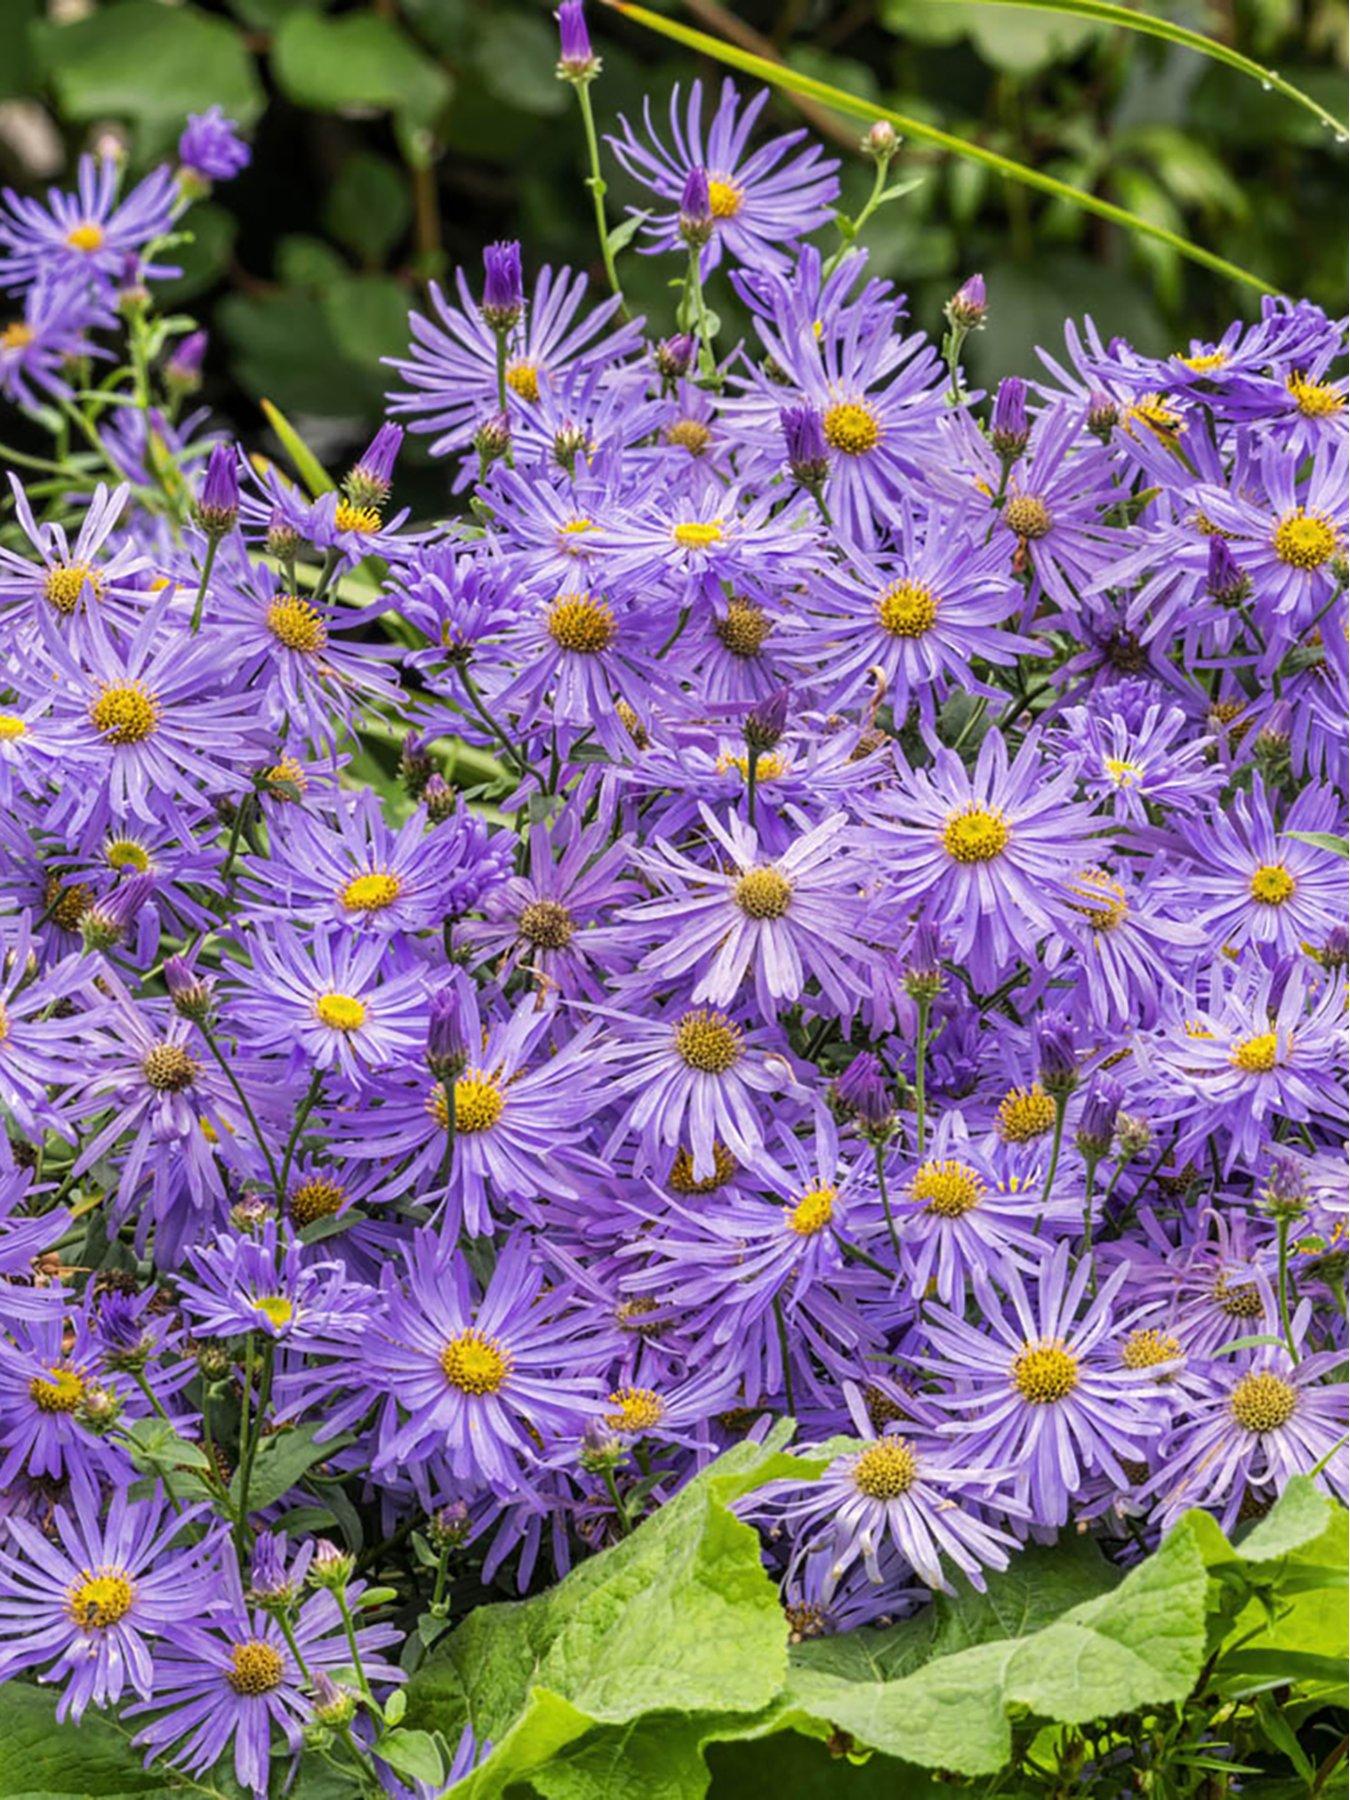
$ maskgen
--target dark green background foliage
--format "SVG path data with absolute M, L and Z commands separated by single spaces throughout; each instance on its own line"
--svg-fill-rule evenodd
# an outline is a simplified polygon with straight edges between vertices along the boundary
M 338 451 L 371 425 L 385 384 L 378 357 L 402 347 L 419 281 L 462 260 L 476 267 L 486 238 L 519 234 L 530 261 L 597 262 L 572 93 L 554 78 L 555 26 L 542 0 L 387 0 L 371 6 L 324 6 L 320 0 L 231 0 L 223 6 L 165 6 L 158 0 L 63 0 L 54 23 L 39 0 L 0 0 L 0 98 L 38 101 L 74 153 L 108 124 L 123 128 L 136 164 L 170 153 L 182 115 L 217 100 L 255 136 L 254 167 L 194 215 L 196 234 L 177 293 L 213 330 L 207 398 L 251 430 L 261 394 L 303 419 L 322 450 Z M 1311 117 L 1237 75 L 1179 48 L 1069 18 L 941 0 L 744 0 L 734 9 L 804 71 L 927 119 L 1109 198 L 1199 241 L 1284 288 L 1339 307 L 1344 273 L 1344 154 Z M 1026 367 L 1033 342 L 1058 343 L 1066 308 L 1158 350 L 1215 331 L 1254 300 L 1172 254 L 965 164 L 915 148 L 895 171 L 925 182 L 868 229 L 876 266 L 909 291 L 917 318 L 935 327 L 943 300 L 970 269 L 986 271 L 994 304 L 989 329 L 971 345 L 976 378 Z M 1162 10 L 1273 65 L 1335 110 L 1343 101 L 1344 10 L 1339 0 L 1162 0 Z M 606 69 L 594 92 L 602 126 L 696 72 L 696 63 L 596 3 L 591 23 Z M 670 303 L 663 266 L 630 253 L 624 272 L 639 301 L 661 313 Z M 10 129 L 0 142 L 0 168 L 12 184 L 41 186 Z M 851 157 L 844 202 L 860 200 L 870 170 Z M 709 12 L 664 0 L 664 9 L 706 26 Z M 635 195 L 619 176 L 610 195 L 614 212 Z M 800 122 L 786 100 L 773 101 L 777 124 Z M 857 122 L 840 122 L 841 144 L 856 142 Z

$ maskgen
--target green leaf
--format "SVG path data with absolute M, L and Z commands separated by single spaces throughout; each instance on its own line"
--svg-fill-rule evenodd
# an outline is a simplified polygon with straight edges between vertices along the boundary
M 616 255 L 628 246 L 649 216 L 645 210 L 632 215 L 616 226 L 608 233 L 607 240 L 610 250 Z
M 142 1767 L 142 1754 L 131 1749 L 128 1739 L 97 1712 L 90 1711 L 79 1726 L 55 1724 L 56 1693 L 13 1679 L 0 1685 L 0 1795 L 6 1800 L 41 1794 L 49 1800 L 63 1800 L 65 1796 L 109 1796 L 147 1794 L 165 1789 L 167 1776 Z
M 411 1781 L 420 1781 L 437 1788 L 444 1784 L 444 1769 L 441 1754 L 431 1733 L 415 1730 L 395 1729 L 385 1732 L 374 1746 L 375 1754 L 398 1774 Z
M 1297 840 L 1334 853 L 1344 858 L 1350 859 L 1350 840 L 1335 834 L 1323 832 L 1306 832 L 1294 830 L 1284 834 Z
M 125 1428 L 128 1451 L 134 1466 L 144 1474 L 176 1469 L 208 1469 L 211 1465 L 202 1447 L 180 1436 L 169 1422 L 155 1415 L 129 1423 Z
M 362 150 L 345 160 L 329 191 L 324 210 L 325 224 L 335 237 L 369 266 L 379 266 L 407 229 L 411 214 L 411 200 L 407 180 L 402 171 L 386 158 Z
M 419 124 L 431 125 L 448 102 L 453 87 L 448 72 L 416 46 L 391 19 L 369 10 L 331 17 L 305 12 L 290 13 L 276 34 L 272 50 L 272 71 L 281 90 L 297 104 L 321 111 L 391 110 Z
M 347 1437 L 337 1437 L 318 1444 L 314 1440 L 320 1424 L 308 1424 L 282 1430 L 262 1441 L 251 1475 L 248 1500 L 250 1512 L 257 1511 L 273 1504 L 284 1496 L 314 1464 L 331 1456 L 351 1439 Z M 240 1498 L 240 1475 L 237 1471 L 230 1489 L 231 1497 L 237 1505 Z
M 314 454 L 279 409 L 266 399 L 262 399 L 261 408 L 273 431 L 279 439 L 312 497 L 317 498 L 323 493 L 334 490 L 334 484 Z
M 576 1567 L 557 1588 L 524 1602 L 485 1607 L 470 1615 L 430 1657 L 408 1687 L 408 1720 L 440 1731 L 452 1740 L 467 1719 L 495 1751 L 455 1793 L 484 1797 L 498 1793 L 598 1724 L 623 1725 L 649 1713 L 757 1713 L 774 1701 L 787 1671 L 786 1634 L 774 1584 L 763 1569 L 757 1532 L 730 1512 L 728 1503 L 766 1480 L 791 1473 L 808 1479 L 826 1464 L 781 1453 L 791 1429 L 778 1428 L 764 1445 L 742 1444 L 724 1454 L 625 1540 Z
M 625 0 L 609 0 L 617 12 L 659 34 L 765 82 L 769 86 L 810 98 L 869 123 L 884 118 L 904 136 L 929 142 L 954 155 L 980 162 L 1009 178 L 1106 219 L 1238 283 L 1267 292 L 1273 291 L 1268 283 L 1154 221 L 973 142 L 886 107 L 877 106 L 844 91 Z
M 120 117 L 134 125 L 137 155 L 144 160 L 170 151 L 189 112 L 199 112 L 216 102 L 242 126 L 250 126 L 262 111 L 263 96 L 248 50 L 231 24 L 188 6 L 167 6 L 151 0 L 126 0 L 123 4 L 101 8 L 71 24 L 37 26 L 33 39 L 64 116 L 80 123 Z

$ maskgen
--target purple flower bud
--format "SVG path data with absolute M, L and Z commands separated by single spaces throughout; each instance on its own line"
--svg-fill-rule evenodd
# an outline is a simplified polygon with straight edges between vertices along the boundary
M 937 928 L 931 921 L 923 920 L 918 925 L 903 964 L 903 979 L 906 992 L 916 1000 L 932 1000 L 941 992 L 944 978 L 941 962 L 941 945 Z
M 558 78 L 575 83 L 588 81 L 600 72 L 601 61 L 593 52 L 585 17 L 584 0 L 563 0 L 555 16 L 558 22 L 560 39 L 560 56 L 557 66 Z
M 1075 1139 L 1078 1149 L 1086 1156 L 1099 1158 L 1109 1152 L 1114 1135 L 1116 1119 L 1125 1097 L 1124 1089 L 1119 1082 L 1109 1076 L 1099 1075 L 1090 1085 L 1084 1099 Z
M 820 413 L 811 406 L 796 406 L 780 410 L 780 422 L 785 441 L 788 463 L 795 480 L 810 490 L 819 487 L 829 473 L 829 457 Z
M 1282 1154 L 1272 1161 L 1261 1198 L 1267 1210 L 1278 1219 L 1291 1220 L 1302 1215 L 1307 1209 L 1309 1202 L 1305 1168 L 1299 1158 Z
M 1009 377 L 1001 382 L 996 395 L 991 426 L 991 442 L 1001 457 L 1011 460 L 1019 455 L 1026 446 L 1030 434 L 1026 405 L 1026 383 L 1018 377 Z
M 1109 439 L 1119 419 L 1119 408 L 1110 395 L 1101 390 L 1094 390 L 1089 394 L 1087 421 L 1088 429 L 1105 441 Z
M 484 470 L 493 462 L 508 455 L 511 448 L 511 432 L 509 416 L 504 412 L 493 412 L 482 421 L 473 439 L 473 448 L 479 457 Z
M 978 328 L 984 322 L 987 312 L 987 292 L 983 275 L 976 273 L 966 280 L 948 302 L 946 310 L 949 321 L 954 326 L 966 331 Z
M 873 1053 L 865 1051 L 859 1053 L 833 1084 L 835 1097 L 841 1109 L 853 1116 L 865 1133 L 877 1137 L 883 1137 L 888 1134 L 894 1122 L 894 1110 L 880 1063 Z
M 164 381 L 171 391 L 181 394 L 194 393 L 201 386 L 201 372 L 208 340 L 206 331 L 198 330 L 185 336 L 178 342 L 164 367 Z
M 655 358 L 659 372 L 667 380 L 675 380 L 684 376 L 692 365 L 697 346 L 694 338 L 687 334 L 678 334 L 660 341 L 656 347 Z
M 441 1549 L 457 1547 L 464 1542 L 469 1530 L 471 1520 L 468 1506 L 462 1500 L 454 1500 L 437 1508 L 427 1521 L 426 1534 L 432 1544 Z
M 238 453 L 232 444 L 216 444 L 211 451 L 203 484 L 195 509 L 197 522 L 208 535 L 220 537 L 233 528 L 238 517 L 239 497 Z
M 313 1556 L 309 1569 L 309 1578 L 312 1584 L 335 1591 L 346 1587 L 352 1576 L 355 1565 L 354 1558 L 329 1539 L 319 1538 L 314 1543 Z
M 124 941 L 130 928 L 144 906 L 151 902 L 156 889 L 156 877 L 149 873 L 140 873 L 119 881 L 109 892 L 93 901 L 80 919 L 80 930 L 87 948 L 102 950 L 110 949 Z
M 863 153 L 888 164 L 898 151 L 901 139 L 889 121 L 877 120 L 869 129 L 860 142 L 859 148 Z
M 322 1724 L 333 1726 L 342 1726 L 354 1717 L 356 1709 L 356 1697 L 349 1690 L 339 1687 L 328 1673 L 321 1669 L 311 1671 L 311 1687 L 315 1715 Z
M 353 466 L 345 478 L 344 489 L 352 505 L 359 508 L 380 508 L 388 498 L 391 486 L 393 468 L 404 437 L 404 429 L 396 424 L 386 423 L 381 425 L 368 448 Z
M 176 1012 L 182 1017 L 203 1023 L 209 1020 L 213 1005 L 211 978 L 200 976 L 184 956 L 175 954 L 166 960 L 163 971 L 170 998 Z
M 405 788 L 414 799 L 421 799 L 434 770 L 434 764 L 427 749 L 426 741 L 418 732 L 410 730 L 405 735 L 400 755 L 399 774 Z
M 517 323 L 524 311 L 524 296 L 520 242 L 508 239 L 486 246 L 483 253 L 485 274 L 482 307 L 483 317 L 494 331 L 504 332 Z
M 204 114 L 190 115 L 178 145 L 179 161 L 189 173 L 207 181 L 229 180 L 239 174 L 251 161 L 251 152 L 239 136 L 234 122 L 226 118 L 220 105 L 212 105 Z
M 785 685 L 755 705 L 746 716 L 743 725 L 743 736 L 749 750 L 758 755 L 770 750 L 781 740 L 787 721 L 791 698 L 791 688 Z
M 141 1316 L 150 1295 L 134 1296 L 113 1290 L 101 1297 L 96 1318 L 97 1334 L 104 1348 L 106 1359 L 114 1367 L 125 1369 L 143 1366 L 153 1345 L 153 1336 L 146 1329 Z
M 283 562 L 288 562 L 296 556 L 304 540 L 293 522 L 278 508 L 273 512 L 269 521 L 264 546 L 267 555 Z
M 714 224 L 707 171 L 702 166 L 694 166 L 687 174 L 682 191 L 679 214 L 679 231 L 682 239 L 691 248 L 700 248 L 708 242 L 714 229 Z
M 1034 1034 L 1039 1079 L 1047 1093 L 1056 1098 L 1065 1098 L 1078 1084 L 1078 1057 L 1072 1023 L 1064 1013 L 1045 1013 L 1036 1020 Z
M 437 771 L 429 776 L 420 796 L 432 824 L 441 824 L 454 815 L 459 805 L 458 794 Z
M 1328 932 L 1318 959 L 1326 969 L 1335 970 L 1344 968 L 1350 960 L 1350 934 L 1344 926 L 1332 926 Z
M 264 1606 L 284 1605 L 293 1599 L 298 1589 L 298 1579 L 288 1570 L 286 1560 L 286 1541 L 282 1533 L 264 1532 L 259 1535 L 254 1546 L 250 1575 L 250 1596 Z M 307 1548 L 300 1553 L 300 1561 L 307 1563 L 313 1551 Z
M 1250 583 L 1225 539 L 1216 535 L 1209 538 L 1206 586 L 1211 595 L 1223 604 L 1234 604 L 1245 598 L 1250 588 Z
M 431 995 L 426 1052 L 426 1063 L 436 1079 L 444 1081 L 453 1080 L 467 1067 L 468 1054 L 462 1007 L 459 996 L 453 987 L 446 986 Z

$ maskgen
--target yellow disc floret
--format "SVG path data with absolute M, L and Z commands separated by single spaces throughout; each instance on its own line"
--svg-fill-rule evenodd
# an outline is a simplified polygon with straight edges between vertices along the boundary
M 965 864 L 993 861 L 1005 850 L 1011 835 L 1010 828 L 1000 813 L 977 805 L 972 805 L 948 815 L 941 836 L 942 846 L 955 861 Z
M 684 1014 L 674 1031 L 674 1042 L 677 1053 L 686 1065 L 697 1072 L 718 1075 L 725 1073 L 738 1061 L 743 1052 L 744 1045 L 740 1028 L 723 1013 L 704 1009 L 695 1009 Z
M 1286 1424 L 1294 1414 L 1298 1401 L 1298 1390 L 1289 1382 L 1269 1371 L 1247 1373 L 1237 1384 L 1230 1401 L 1230 1409 L 1234 1418 L 1245 1430 L 1257 1434 L 1275 1430 Z
M 841 454 L 854 457 L 867 454 L 876 448 L 882 437 L 881 423 L 871 408 L 861 401 L 839 402 L 826 410 L 822 421 L 825 440 L 830 447 Z
M 713 177 L 708 180 L 709 207 L 714 219 L 728 219 L 736 217 L 741 210 L 744 198 L 742 189 L 728 177 Z
M 1335 525 L 1326 515 L 1297 507 L 1283 515 L 1275 527 L 1272 544 L 1276 557 L 1288 566 L 1309 571 L 1320 568 L 1334 556 L 1338 547 L 1339 535 Z
M 665 1404 L 658 1394 L 649 1388 L 627 1386 L 616 1390 L 610 1394 L 610 1403 L 616 1410 L 605 1415 L 605 1422 L 611 1429 L 627 1432 L 641 1432 L 653 1430 L 661 1423 L 665 1413 Z
M 338 899 L 345 911 L 352 912 L 380 912 L 394 904 L 402 890 L 401 879 L 390 871 L 371 871 L 351 878 L 339 892 Z
M 226 1670 L 226 1680 L 235 1693 L 243 1697 L 258 1697 L 271 1691 L 281 1684 L 285 1668 L 283 1656 L 274 1646 L 261 1639 L 250 1639 L 232 1646 L 230 1667 Z
M 571 593 L 558 596 L 546 614 L 545 625 L 549 635 L 560 649 L 574 654 L 593 655 L 607 650 L 614 640 L 616 629 L 613 612 L 607 604 L 585 593 Z
M 859 1454 L 852 1471 L 854 1484 L 860 1493 L 872 1499 L 889 1500 L 899 1498 L 910 1490 L 918 1478 L 919 1468 L 918 1457 L 909 1443 L 903 1437 L 893 1436 L 879 1439 Z
M 723 526 L 720 520 L 694 521 L 678 523 L 672 527 L 672 538 L 677 545 L 687 549 L 705 549 L 722 542 L 724 537 Z
M 359 1029 L 365 1022 L 367 1015 L 367 1007 L 359 998 L 338 992 L 327 992 L 317 997 L 314 1007 L 315 1015 L 321 1023 L 337 1031 L 347 1033 Z
M 345 1188 L 338 1182 L 326 1176 L 314 1175 L 299 1183 L 290 1193 L 289 1202 L 290 1215 L 294 1223 L 302 1228 L 320 1219 L 335 1216 L 342 1206 L 346 1196 Z
M 1181 1356 L 1181 1347 L 1178 1340 L 1155 1327 L 1146 1327 L 1135 1330 L 1128 1335 L 1121 1349 L 1121 1363 L 1126 1369 L 1139 1370 L 1150 1368 L 1176 1360 Z
M 455 1127 L 457 1134 L 469 1135 L 490 1130 L 500 1119 L 505 1107 L 505 1098 L 496 1076 L 487 1071 L 471 1069 L 454 1081 Z M 444 1086 L 438 1082 L 433 1088 L 429 1100 L 430 1110 L 443 1130 L 448 1128 L 449 1119 Z
M 305 655 L 316 655 L 325 648 L 327 641 L 327 626 L 318 609 L 300 596 L 283 594 L 277 596 L 268 606 L 265 617 L 268 630 L 286 648 Z
M 1252 873 L 1249 886 L 1252 899 L 1259 904 L 1269 906 L 1282 906 L 1295 894 L 1296 880 L 1283 865 L 1261 865 Z
M 467 1395 L 480 1396 L 498 1392 L 507 1380 L 512 1366 L 510 1355 L 498 1341 L 473 1328 L 468 1328 L 449 1341 L 441 1352 L 440 1365 L 448 1383 Z
M 791 882 L 774 867 L 752 869 L 740 877 L 735 884 L 733 893 L 736 904 L 752 920 L 775 920 L 783 917 L 790 908 L 792 896 Z
M 108 1630 L 126 1616 L 135 1601 L 135 1587 L 124 1569 L 106 1565 L 95 1571 L 85 1570 L 80 1581 L 72 1585 L 67 1592 L 66 1607 L 67 1613 L 81 1631 L 87 1634 Z
M 83 253 L 92 254 L 101 249 L 105 240 L 105 235 L 101 226 L 95 222 L 87 221 L 75 225 L 66 235 L 65 242 L 71 248 Z
M 522 358 L 510 364 L 505 371 L 506 386 L 519 398 L 530 403 L 537 403 L 540 397 L 540 383 L 538 365 Z
M 374 506 L 357 506 L 345 498 L 338 502 L 334 517 L 334 526 L 337 531 L 370 534 L 378 532 L 381 525 L 381 515 Z
M 77 1370 L 67 1366 L 53 1365 L 48 1368 L 47 1376 L 33 1376 L 28 1385 L 29 1396 L 40 1412 L 47 1414 L 71 1414 L 77 1410 L 84 1396 L 86 1385 L 85 1377 Z
M 1018 495 L 1009 499 L 1003 511 L 1004 523 L 1022 540 L 1037 540 L 1046 536 L 1052 528 L 1053 518 L 1045 502 L 1036 495 Z
M 1024 1349 L 1013 1361 L 1010 1372 L 1013 1385 L 1022 1398 L 1032 1405 L 1050 1405 L 1062 1401 L 1076 1389 L 1080 1380 L 1077 1359 L 1064 1346 L 1062 1340 L 1044 1340 L 1036 1343 L 1028 1342 Z
M 1013 1087 L 1005 1096 L 998 1108 L 996 1116 L 996 1130 L 1005 1143 L 1024 1143 L 1044 1134 L 1052 1128 L 1055 1116 L 1055 1102 L 1037 1082 L 1029 1088 Z
M 21 716 L 10 713 L 0 713 L 0 742 L 14 741 L 26 736 L 28 729 L 27 723 Z
M 924 1206 L 929 1213 L 945 1218 L 960 1218 L 979 1204 L 984 1184 L 977 1171 L 968 1165 L 956 1160 L 928 1160 L 923 1163 L 915 1173 L 910 1186 L 910 1199 Z
M 877 615 L 882 628 L 890 635 L 902 638 L 917 638 L 930 631 L 938 619 L 939 598 L 924 584 L 908 580 L 900 580 L 887 587 L 877 599 Z
M 158 1092 L 173 1093 L 182 1092 L 193 1084 L 199 1072 L 199 1066 L 182 1045 L 166 1042 L 153 1047 L 144 1054 L 141 1067 L 147 1084 Z
M 159 717 L 158 702 L 138 680 L 126 683 L 105 685 L 89 707 L 90 720 L 107 742 L 119 746 L 134 745 L 145 741 L 156 731 Z
M 518 929 L 521 938 L 538 949 L 547 950 L 563 950 L 571 944 L 575 930 L 575 923 L 567 907 L 556 901 L 544 899 L 528 903 L 521 912 Z
M 799 1236 L 808 1237 L 817 1235 L 832 1223 L 838 1189 L 829 1184 L 823 1184 L 806 1191 L 787 1212 L 787 1222 L 789 1229 Z
M 1234 1044 L 1230 1054 L 1230 1060 L 1233 1067 L 1248 1073 L 1268 1073 L 1275 1069 L 1279 1060 L 1279 1042 L 1277 1032 L 1268 1032 L 1252 1036 Z

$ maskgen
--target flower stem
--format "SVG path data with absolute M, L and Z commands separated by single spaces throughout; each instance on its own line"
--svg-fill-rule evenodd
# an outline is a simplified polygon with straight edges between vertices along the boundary
M 189 629 L 191 634 L 195 635 L 199 629 L 203 613 L 204 603 L 208 585 L 221 539 L 217 533 L 213 532 L 208 536 L 207 550 L 203 564 Z
M 1055 1095 L 1055 1116 L 1050 1160 L 1036 1221 L 1033 1230 L 1033 1235 L 1038 1234 L 1045 1211 L 1050 1199 L 1061 1153 L 1068 1096 L 1064 1094 Z
M 1281 1331 L 1291 1358 L 1297 1360 L 1297 1349 L 1292 1330 L 1289 1302 L 1289 1278 L 1288 1259 L 1290 1220 L 1284 1216 L 1277 1221 L 1278 1245 L 1278 1300 Z
M 932 1001 L 925 996 L 917 1001 L 918 1021 L 915 1067 L 915 1092 L 917 1112 L 917 1146 L 919 1155 L 924 1156 L 926 1143 L 926 1106 L 925 1095 L 928 1024 Z
M 601 174 L 599 147 L 588 83 L 583 80 L 574 83 L 584 127 L 590 173 L 585 183 L 592 196 L 600 248 L 608 281 L 613 294 L 619 299 L 621 315 L 626 320 L 631 316 L 623 295 L 608 231 L 605 206 L 606 183 Z
M 790 1345 L 786 1321 L 782 1308 L 780 1295 L 774 1295 L 773 1308 L 782 1361 L 785 1401 L 786 1409 L 789 1416 L 796 1418 L 795 1398 L 791 1368 Z
M 884 1167 L 884 1147 L 878 1143 L 874 1148 L 875 1165 L 881 1202 L 886 1223 L 896 1260 L 896 1266 L 898 1271 L 901 1261 L 900 1245 L 890 1203 Z

